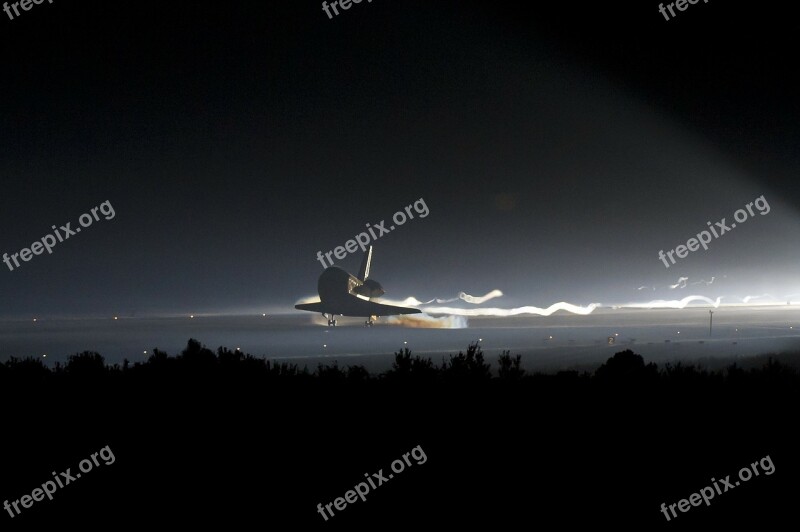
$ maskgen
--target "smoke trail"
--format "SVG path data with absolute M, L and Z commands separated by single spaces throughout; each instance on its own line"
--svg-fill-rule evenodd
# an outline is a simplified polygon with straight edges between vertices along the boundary
M 688 296 L 680 300 L 656 300 L 645 303 L 630 303 L 626 305 L 621 305 L 616 308 L 639 308 L 643 309 L 662 308 L 683 309 L 690 303 L 694 301 L 703 301 L 714 306 L 714 308 L 718 308 L 720 304 L 722 297 L 719 297 L 714 301 L 706 297 L 697 295 Z
M 390 316 L 380 319 L 385 323 L 391 325 L 397 325 L 402 327 L 421 328 L 452 329 L 462 329 L 467 328 L 468 324 L 466 317 L 460 316 L 452 316 L 434 317 L 423 314 L 406 315 Z
M 485 295 L 481 297 L 477 297 L 469 295 L 463 292 L 459 292 L 459 298 L 469 303 L 476 304 L 481 304 L 489 300 L 499 297 L 503 296 L 502 290 L 494 289 Z
M 673 285 L 669 285 L 670 290 L 671 289 L 675 289 L 679 287 L 681 288 L 685 288 L 688 280 L 688 277 L 680 277 L 677 282 L 677 283 Z
M 466 317 L 460 316 L 450 316 L 434 317 L 423 314 L 414 314 L 410 315 L 400 315 L 379 317 L 376 323 L 378 325 L 387 325 L 412 328 L 435 329 L 463 329 L 468 327 L 468 321 Z M 327 319 L 323 318 L 321 314 L 315 313 L 310 316 L 311 324 L 328 327 Z M 352 325 L 363 327 L 364 318 L 344 318 L 352 321 Z M 336 319 L 342 319 L 338 315 Z M 348 320 L 347 324 L 351 324 Z
M 423 303 L 423 301 L 417 304 L 430 304 L 434 302 L 438 304 L 449 303 L 455 302 L 461 300 L 475 304 L 481 304 L 491 299 L 503 296 L 502 290 L 494 289 L 485 295 L 480 297 L 473 296 L 460 291 L 457 297 L 448 299 L 442 299 L 436 298 Z
M 543 309 L 538 307 L 528 306 L 510 309 L 491 308 L 471 309 L 464 309 L 449 307 L 426 307 L 421 310 L 428 314 L 446 314 L 460 316 L 497 316 L 501 317 L 525 314 L 530 314 L 544 316 L 548 316 L 559 310 L 564 310 L 574 314 L 587 315 L 593 312 L 599 305 L 594 303 L 584 307 L 574 305 L 564 302 L 560 302 L 554 304 L 547 308 Z
M 769 298 L 773 300 L 776 300 L 776 298 L 769 294 L 762 294 L 764 295 L 756 296 L 751 296 L 749 295 L 742 299 L 743 304 L 744 303 L 748 303 L 752 300 L 758 299 Z
M 415 307 L 426 304 L 425 302 L 420 301 L 412 296 L 402 300 L 393 300 L 384 298 L 376 299 L 371 299 L 371 301 L 378 303 L 398 306 Z

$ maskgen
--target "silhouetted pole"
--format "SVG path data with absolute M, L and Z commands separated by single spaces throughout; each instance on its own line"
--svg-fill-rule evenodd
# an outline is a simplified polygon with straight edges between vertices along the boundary
M 713 311 L 709 310 L 710 316 L 709 332 L 709 336 L 713 335 L 712 334 L 713 316 Z

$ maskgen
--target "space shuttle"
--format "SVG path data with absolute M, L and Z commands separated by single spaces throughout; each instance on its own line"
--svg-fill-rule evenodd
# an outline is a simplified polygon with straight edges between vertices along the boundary
M 382 296 L 385 292 L 380 283 L 373 279 L 369 279 L 373 251 L 373 247 L 369 246 L 363 257 L 357 277 L 336 266 L 331 266 L 325 269 L 318 279 L 318 286 L 319 302 L 295 305 L 295 309 L 321 313 L 328 321 L 328 326 L 332 327 L 338 324 L 334 316 L 366 317 L 365 326 L 372 326 L 379 316 L 385 316 L 420 313 L 420 309 L 383 304 L 371 300 Z

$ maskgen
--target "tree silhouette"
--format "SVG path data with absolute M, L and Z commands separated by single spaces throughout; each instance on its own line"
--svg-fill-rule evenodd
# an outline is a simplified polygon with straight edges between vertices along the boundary
M 595 373 L 595 377 L 602 381 L 624 381 L 628 382 L 652 380 L 658 378 L 658 367 L 653 363 L 645 364 L 642 356 L 635 353 L 629 349 L 617 353 L 598 368 Z
M 499 369 L 498 370 L 498 377 L 503 380 L 520 380 L 526 373 L 524 369 L 521 369 L 521 355 L 512 358 L 509 351 L 505 350 L 498 358 Z
M 448 380 L 456 380 L 479 381 L 487 380 L 491 378 L 491 372 L 489 364 L 485 363 L 481 347 L 477 342 L 469 344 L 466 354 L 460 352 L 455 356 L 450 356 L 449 362 L 444 362 L 441 369 L 443 377 Z
M 6 363 L 0 365 L 0 379 L 5 378 L 27 382 L 43 380 L 49 375 L 50 371 L 39 358 L 27 357 L 23 359 L 19 359 L 15 357 L 11 357 Z
M 215 354 L 211 350 L 207 348 L 198 341 L 194 339 L 190 339 L 187 343 L 187 347 L 184 349 L 179 357 L 185 364 L 199 368 L 207 368 L 215 365 L 217 361 Z
M 154 366 L 163 366 L 167 364 L 169 357 L 167 353 L 160 350 L 156 348 L 157 349 L 153 349 L 153 352 L 148 359 L 148 364 Z
M 335 382 L 337 383 L 344 382 L 346 378 L 346 373 L 338 367 L 338 362 L 335 360 L 333 366 L 324 366 L 319 363 L 316 374 L 321 381 L 328 382 Z
M 390 380 L 433 381 L 438 375 L 438 371 L 430 358 L 423 359 L 418 355 L 412 358 L 410 350 L 406 347 L 395 353 L 395 359 L 390 370 L 385 373 L 385 377 Z
M 82 353 L 70 356 L 65 368 L 66 373 L 76 376 L 86 378 L 91 378 L 104 375 L 106 372 L 105 360 L 99 353 L 87 351 L 82 352 Z

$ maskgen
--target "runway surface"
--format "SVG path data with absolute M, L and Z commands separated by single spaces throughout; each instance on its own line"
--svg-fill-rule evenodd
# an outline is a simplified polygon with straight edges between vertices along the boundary
M 722 307 L 714 310 L 713 331 L 709 335 L 709 308 L 689 308 L 678 310 L 618 310 L 602 308 L 587 316 L 559 313 L 548 317 L 534 316 L 507 318 L 470 318 L 465 328 L 417 328 L 380 324 L 367 328 L 360 319 L 340 318 L 338 327 L 319 325 L 311 315 L 223 316 L 57 320 L 0 321 L 0 358 L 32 356 L 41 357 L 49 366 L 66 361 L 69 355 L 86 350 L 100 352 L 109 364 L 144 361 L 156 347 L 173 355 L 178 354 L 189 338 L 196 338 L 214 351 L 219 345 L 238 349 L 256 356 L 306 365 L 312 370 L 319 363 L 362 364 L 372 372 L 389 369 L 394 351 L 407 347 L 415 354 L 431 357 L 435 363 L 466 348 L 470 342 L 479 341 L 489 361 L 505 350 L 522 355 L 525 369 L 546 371 L 594 367 L 618 351 L 628 348 L 657 363 L 680 360 L 713 364 L 714 359 L 749 356 L 775 352 L 800 351 L 800 306 Z

